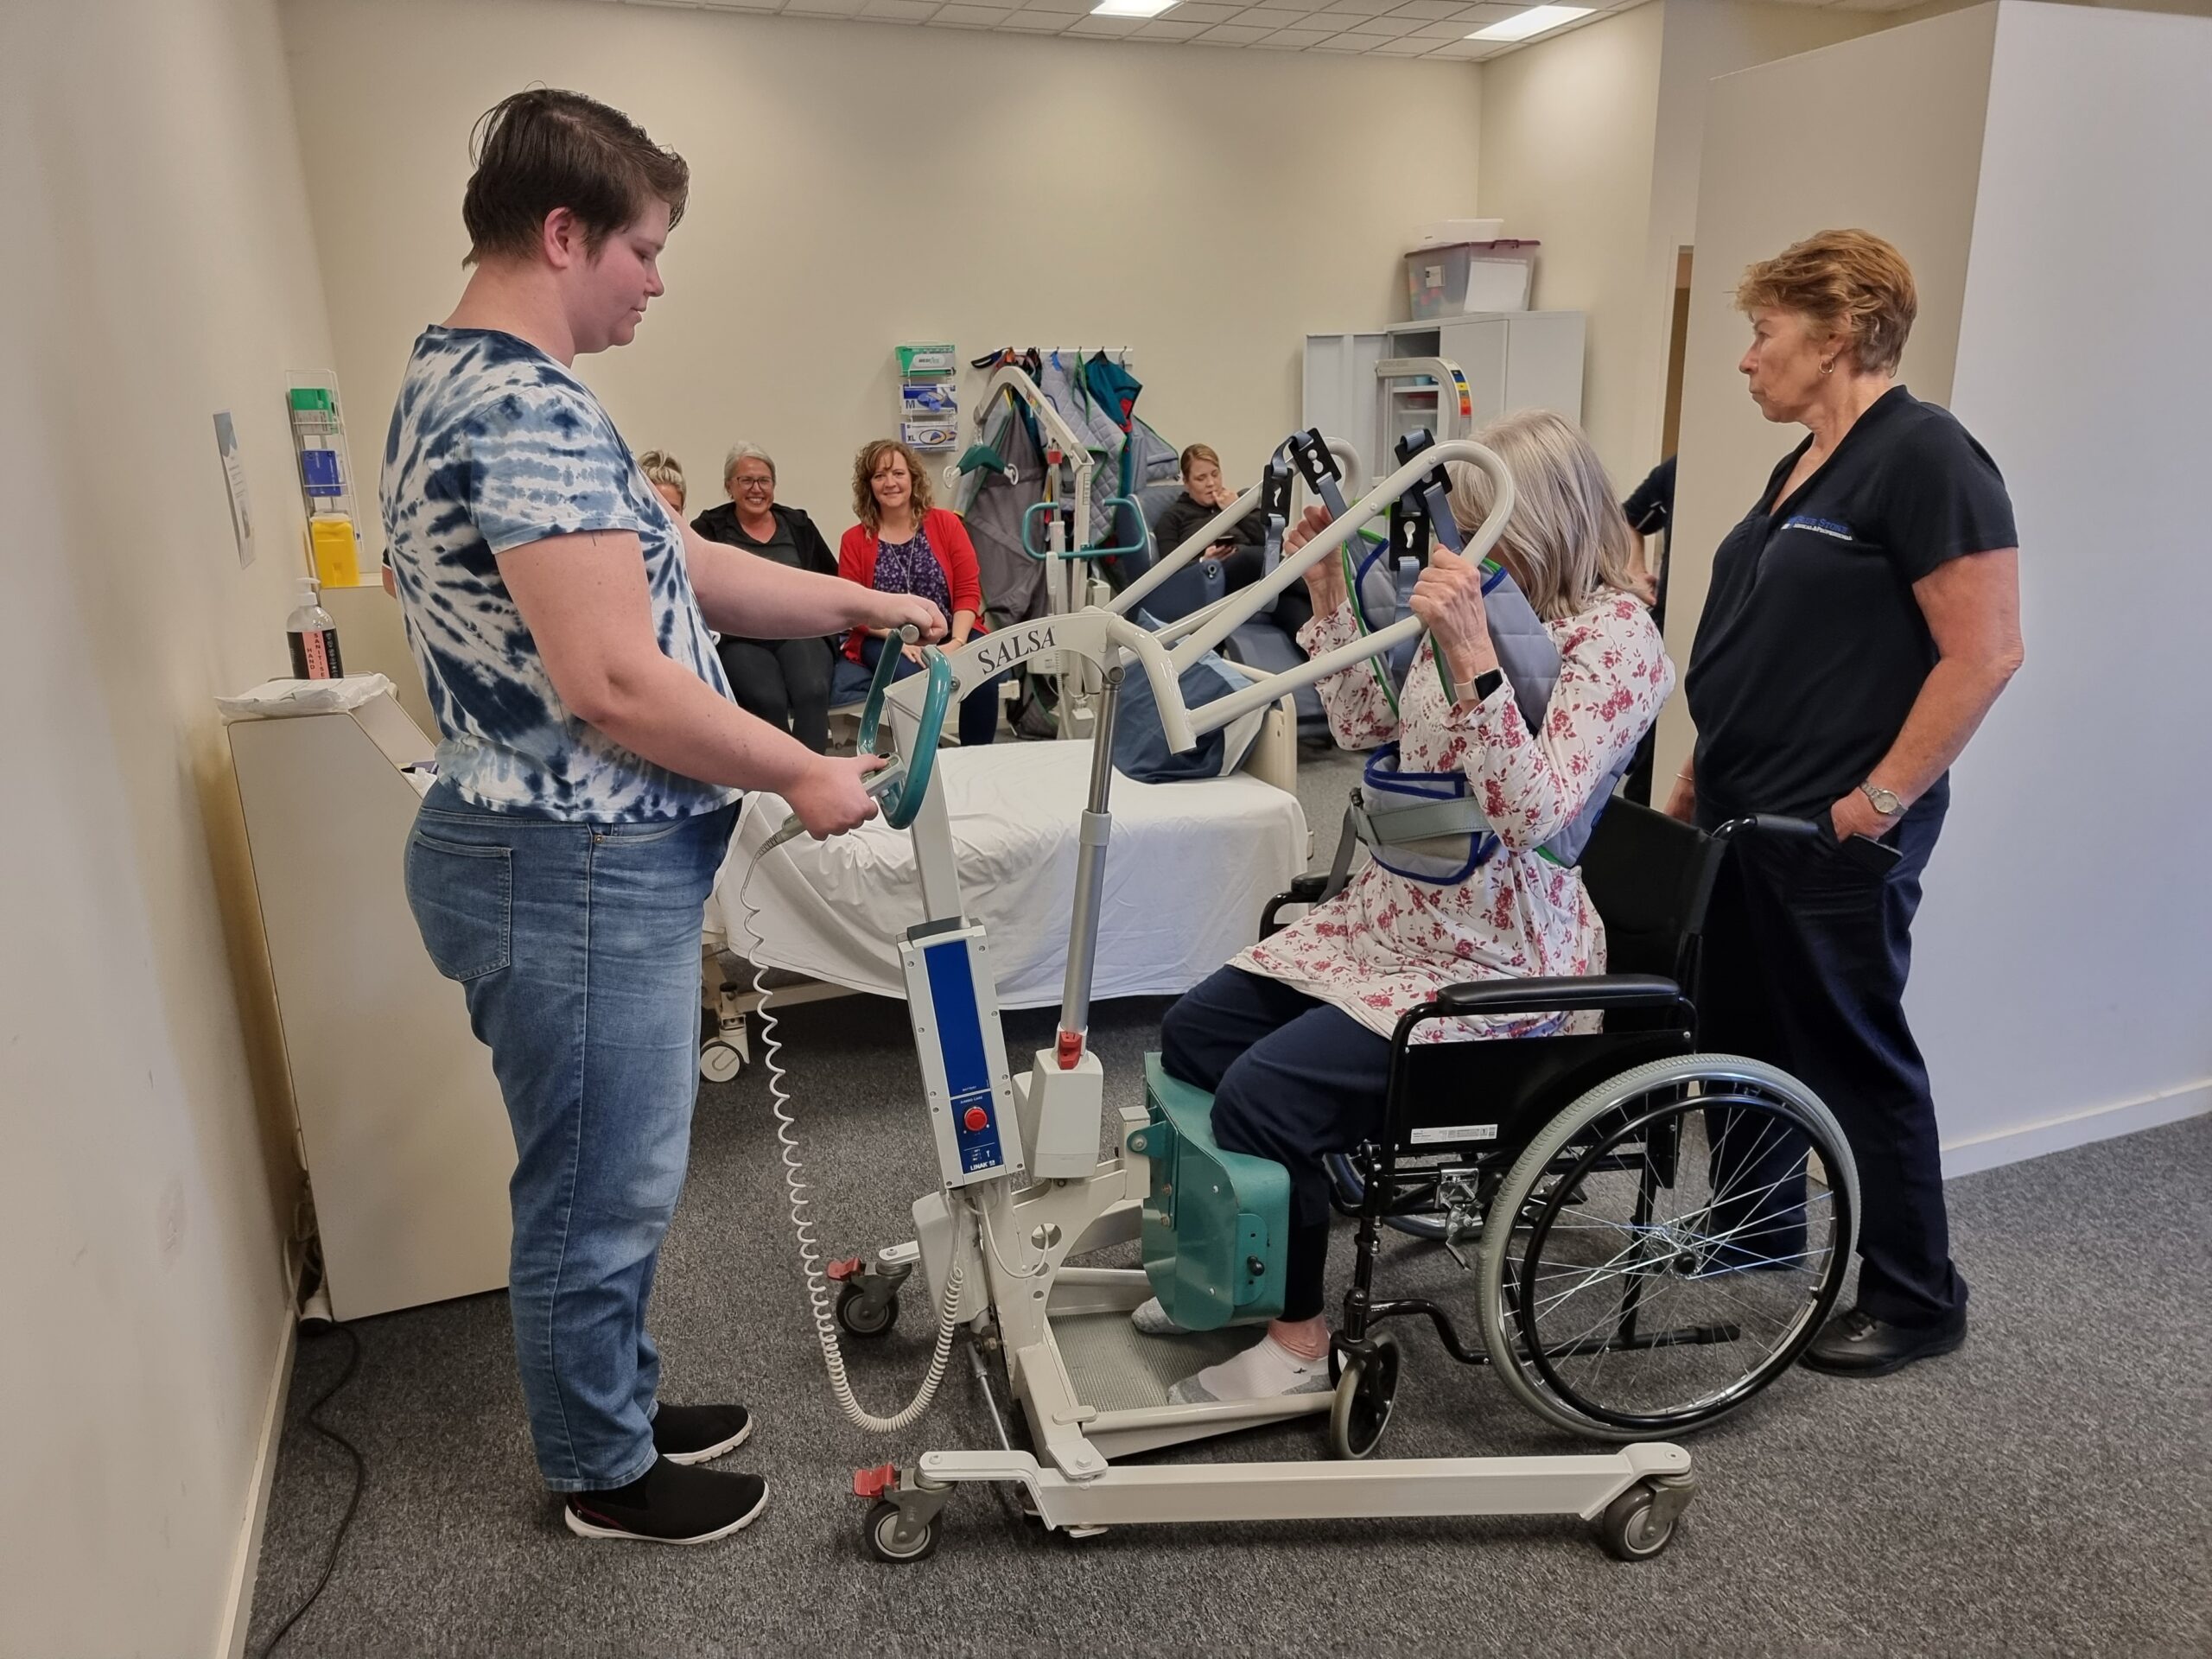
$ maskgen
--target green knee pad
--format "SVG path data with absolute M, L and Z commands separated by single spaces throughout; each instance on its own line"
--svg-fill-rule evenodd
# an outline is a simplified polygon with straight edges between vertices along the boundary
M 1150 1123 L 1129 1135 L 1128 1147 L 1150 1160 L 1150 1189 L 1143 1207 L 1141 1234 L 1144 1264 L 1153 1288 L 1168 1318 L 1187 1330 L 1200 1331 L 1273 1319 L 1282 1312 L 1290 1185 L 1287 1170 L 1270 1160 L 1222 1150 L 1213 1140 L 1211 1094 L 1167 1076 L 1156 1052 L 1145 1059 Z

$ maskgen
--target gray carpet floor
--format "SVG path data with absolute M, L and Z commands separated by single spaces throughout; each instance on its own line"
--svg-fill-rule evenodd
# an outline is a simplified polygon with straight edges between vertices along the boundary
M 1121 1529 L 1084 1541 L 1045 1534 L 979 1488 L 956 1496 L 934 1560 L 895 1569 L 862 1557 L 852 1471 L 934 1448 L 990 1445 L 988 1416 L 963 1368 L 922 1425 L 887 1440 L 850 1428 L 829 1396 L 794 1262 L 761 1069 L 700 1095 L 690 1185 L 664 1251 L 653 1312 L 669 1400 L 745 1399 L 760 1427 L 734 1460 L 770 1480 L 770 1508 L 747 1533 L 694 1551 L 575 1541 L 537 1482 L 512 1360 L 506 1300 L 492 1294 L 359 1322 L 360 1370 L 325 1414 L 366 1456 L 369 1481 L 327 1590 L 283 1643 L 287 1655 L 1033 1655 L 1400 1653 L 1535 1656 L 2212 1655 L 2212 1120 L 2202 1119 L 1967 1178 L 1950 1187 L 1956 1253 L 1974 1287 L 1972 1338 L 1958 1354 L 1872 1383 L 1793 1373 L 1691 1446 L 1702 1485 L 1670 1550 L 1651 1563 L 1616 1564 L 1572 1521 L 1497 1520 Z M 840 1255 L 909 1235 L 906 1209 L 931 1166 L 903 1008 L 856 998 L 794 1009 L 783 1025 L 825 1247 Z M 262 1556 L 248 1651 L 257 1654 L 320 1574 L 352 1480 L 348 1463 L 300 1421 L 343 1362 L 341 1338 L 303 1342 Z M 1408 1351 L 1389 1456 L 1533 1454 L 1590 1449 L 1547 1430 L 1485 1372 L 1456 1366 L 1425 1329 L 1401 1328 Z M 906 1398 L 927 1357 L 926 1316 L 912 1297 L 896 1332 L 848 1353 L 862 1397 L 880 1412 Z M 1109 1070 L 1109 1106 L 1135 1096 L 1164 1003 L 1103 1006 L 1095 1034 Z M 1384 1282 L 1471 1303 L 1471 1287 L 1440 1253 L 1399 1240 Z M 1264 1432 L 1168 1457 L 1252 1459 L 1321 1456 L 1315 1429 Z M 1308 810 L 1327 844 L 1343 785 L 1317 766 Z M 1049 1041 L 1049 1014 L 1008 1018 L 1016 1054 Z

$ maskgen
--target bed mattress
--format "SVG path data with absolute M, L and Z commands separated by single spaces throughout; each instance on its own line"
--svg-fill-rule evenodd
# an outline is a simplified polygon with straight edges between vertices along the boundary
M 1241 773 L 1226 779 L 1149 785 L 1116 777 L 1093 997 L 1179 995 L 1254 941 L 1264 905 L 1307 865 L 1307 826 L 1295 795 Z M 1077 827 L 1090 779 L 1090 742 L 1062 741 L 948 749 L 938 755 L 967 914 L 986 927 L 1002 1007 L 1057 1007 L 1061 996 L 1077 855 Z M 903 997 L 896 941 L 924 916 L 911 836 L 877 822 L 823 842 L 800 836 L 772 852 L 753 878 L 747 899 L 758 912 L 756 945 L 737 903 L 759 849 L 786 817 L 785 803 L 766 793 L 748 797 L 708 913 L 709 928 L 741 957 L 865 992 Z

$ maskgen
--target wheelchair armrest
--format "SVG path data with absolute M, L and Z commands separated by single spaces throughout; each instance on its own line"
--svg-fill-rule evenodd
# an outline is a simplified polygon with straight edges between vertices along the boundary
M 1681 1001 L 1681 992 L 1675 981 L 1656 975 L 1617 974 L 1613 975 L 1525 978 L 1469 982 L 1446 987 L 1418 1012 L 1427 1018 L 1586 1010 L 1612 1010 L 1666 1007 Z
M 1265 939 L 1283 926 L 1277 919 L 1280 911 L 1287 906 L 1296 904 L 1310 905 L 1319 901 L 1325 892 L 1328 877 L 1319 874 L 1309 874 L 1294 878 L 1288 890 L 1274 896 L 1265 907 L 1260 926 L 1260 937 Z

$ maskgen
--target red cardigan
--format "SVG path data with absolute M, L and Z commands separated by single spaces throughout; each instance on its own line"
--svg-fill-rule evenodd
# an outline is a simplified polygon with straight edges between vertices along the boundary
M 932 507 L 924 512 L 921 527 L 946 578 L 953 611 L 968 610 L 976 617 L 972 633 L 988 632 L 982 622 L 982 598 L 976 555 L 960 517 L 946 509 Z M 873 588 L 880 539 L 861 523 L 848 528 L 841 540 L 838 558 L 838 575 L 864 587 Z M 868 636 L 857 627 L 849 633 L 843 647 L 844 657 L 856 662 L 861 660 L 861 642 Z

